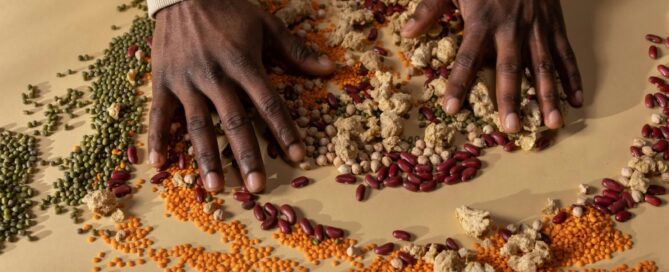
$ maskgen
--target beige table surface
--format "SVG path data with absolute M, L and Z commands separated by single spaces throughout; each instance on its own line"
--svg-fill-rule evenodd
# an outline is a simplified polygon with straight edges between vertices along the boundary
M 469 246 L 472 242 L 455 222 L 453 212 L 456 207 L 466 205 L 490 210 L 498 223 L 529 221 L 538 215 L 547 197 L 558 198 L 567 204 L 574 201 L 578 183 L 596 184 L 601 177 L 616 175 L 629 158 L 628 146 L 650 114 L 641 104 L 642 95 L 650 88 L 645 78 L 654 71 L 655 64 L 646 57 L 648 44 L 642 37 L 648 32 L 669 35 L 669 2 L 665 0 L 627 1 L 562 1 L 572 44 L 577 54 L 585 85 L 585 108 L 569 112 L 568 123 L 553 147 L 541 153 L 502 153 L 499 148 L 485 153 L 483 160 L 487 163 L 482 176 L 469 183 L 445 188 L 429 194 L 395 190 L 374 191 L 365 203 L 354 202 L 354 187 L 339 185 L 332 181 L 336 174 L 332 167 L 306 173 L 318 179 L 315 184 L 296 191 L 286 184 L 288 180 L 302 173 L 280 163 L 268 163 L 268 173 L 277 175 L 270 182 L 271 195 L 262 196 L 265 201 L 294 204 L 309 217 L 325 224 L 340 226 L 350 231 L 351 237 L 365 243 L 389 240 L 391 231 L 400 227 L 418 235 L 417 243 L 442 242 L 448 236 L 453 236 Z M 77 60 L 77 55 L 87 53 L 99 56 L 112 37 L 121 33 L 110 31 L 110 25 L 116 24 L 126 31 L 135 12 L 117 13 L 114 7 L 124 1 L 89 1 L 3 0 L 0 12 L 0 127 L 26 132 L 26 123 L 36 117 L 23 116 L 20 95 L 28 84 L 38 84 L 43 89 L 45 101 L 64 93 L 67 87 L 86 87 L 79 74 L 58 79 L 54 74 L 72 68 L 81 69 L 85 66 Z M 37 211 L 38 225 L 32 228 L 39 240 L 33 243 L 23 239 L 16 243 L 6 243 L 0 255 L 0 271 L 88 271 L 91 267 L 91 258 L 100 250 L 116 256 L 107 246 L 99 242 L 88 244 L 84 236 L 77 235 L 69 216 L 57 216 L 51 211 Z M 635 244 L 633 249 L 592 267 L 610 268 L 616 264 L 631 264 L 647 259 L 655 260 L 663 271 L 669 270 L 669 234 L 669 207 L 665 204 L 660 209 L 644 205 L 632 211 L 638 216 L 621 226 L 622 230 L 633 235 Z M 219 243 L 217 235 L 205 235 L 192 224 L 164 218 L 163 201 L 146 186 L 135 197 L 129 210 L 155 229 L 151 236 L 163 247 L 183 243 L 205 246 L 209 249 L 227 251 L 228 247 Z M 89 130 L 89 117 L 83 114 L 70 123 L 77 127 L 72 131 L 60 131 L 41 141 L 42 158 L 65 157 Z M 249 212 L 243 214 L 237 204 L 227 195 L 226 209 L 249 228 L 252 238 L 261 238 L 264 244 L 276 245 L 268 232 L 261 231 Z M 32 185 L 44 196 L 52 181 L 63 174 L 55 168 L 40 169 Z M 301 253 L 289 248 L 280 248 L 276 256 L 301 259 Z M 143 165 L 137 172 L 138 177 L 148 177 L 153 172 Z M 150 263 L 134 270 L 151 271 L 158 269 Z M 332 271 L 329 261 L 315 270 Z

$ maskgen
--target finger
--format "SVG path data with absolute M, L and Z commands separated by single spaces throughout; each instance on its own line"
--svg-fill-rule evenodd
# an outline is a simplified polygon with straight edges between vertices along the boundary
M 149 117 L 149 131 L 148 136 L 149 158 L 149 163 L 156 168 L 162 167 L 166 161 L 168 142 L 170 137 L 169 133 L 172 117 L 179 103 L 167 87 L 159 81 L 157 81 L 153 84 L 152 101 Z
M 496 37 L 497 58 L 496 71 L 496 95 L 499 114 L 502 121 L 504 131 L 508 133 L 517 133 L 520 129 L 520 121 L 518 113 L 519 98 L 521 82 L 521 51 L 517 36 L 510 32 L 501 32 Z
M 264 189 L 266 178 L 262 159 L 256 136 L 247 111 L 242 105 L 236 93 L 237 87 L 230 82 L 219 80 L 215 84 L 210 82 L 197 85 L 212 101 L 219 115 L 223 129 L 228 140 L 234 156 L 239 166 L 240 172 L 243 178 L 247 189 L 251 192 L 260 192 Z
M 412 38 L 416 37 L 427 31 L 431 26 L 441 18 L 446 10 L 453 7 L 450 1 L 442 0 L 424 0 L 419 3 L 411 17 L 402 29 L 401 34 L 403 37 Z
M 556 8 L 551 9 L 559 11 L 559 14 L 552 15 L 553 21 L 553 25 L 557 28 L 553 32 L 551 51 L 554 59 L 557 72 L 562 83 L 563 90 L 567 96 L 569 104 L 574 107 L 581 107 L 583 103 L 583 90 L 581 77 L 574 52 L 571 46 L 567 35 L 559 1 L 555 1 Z
M 306 153 L 306 147 L 301 141 L 296 127 L 282 99 L 270 84 L 268 79 L 261 66 L 259 61 L 255 61 L 249 57 L 245 57 L 241 54 L 236 54 L 237 58 L 232 63 L 236 63 L 234 70 L 226 69 L 229 71 L 235 71 L 234 78 L 247 93 L 261 116 L 265 121 L 281 147 L 290 160 L 294 162 L 299 162 L 303 160 Z
M 486 41 L 486 30 L 473 30 L 467 32 L 457 55 L 449 78 L 446 92 L 442 107 L 447 114 L 454 114 L 459 111 L 466 93 L 470 90 L 472 82 L 476 77 L 483 55 L 483 46 Z
M 547 38 L 543 35 L 546 31 L 542 31 L 539 24 L 535 23 L 531 32 L 529 39 L 529 46 L 532 66 L 532 70 L 535 80 L 535 86 L 537 90 L 537 96 L 545 125 L 549 128 L 556 129 L 562 126 L 562 117 L 559 109 L 557 106 L 559 97 L 556 86 L 556 76 L 553 61 L 547 45 Z
M 200 170 L 200 174 L 203 178 L 205 190 L 212 192 L 218 192 L 222 190 L 225 184 L 216 136 L 206 98 L 201 93 L 194 91 L 189 91 L 187 97 L 182 98 L 184 106 L 188 131 L 194 147 L 194 155 Z
M 278 60 L 285 62 L 288 66 L 306 74 L 317 76 L 322 76 L 330 74 L 335 71 L 335 64 L 329 59 L 327 55 L 321 55 L 306 46 L 302 40 L 288 31 L 282 22 L 277 18 L 273 16 L 268 16 L 266 27 L 268 31 L 271 51 L 274 52 Z

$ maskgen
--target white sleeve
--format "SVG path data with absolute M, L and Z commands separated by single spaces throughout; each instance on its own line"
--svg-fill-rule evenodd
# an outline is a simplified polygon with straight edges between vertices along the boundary
M 151 18 L 155 18 L 154 16 L 156 12 L 157 12 L 161 9 L 180 2 L 184 0 L 147 0 L 148 12 L 148 13 Z

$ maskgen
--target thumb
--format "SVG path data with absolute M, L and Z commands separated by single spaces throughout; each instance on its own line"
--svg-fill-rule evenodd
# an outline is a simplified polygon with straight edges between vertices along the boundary
M 269 49 L 274 53 L 274 58 L 281 61 L 285 62 L 289 67 L 310 75 L 321 76 L 330 74 L 335 71 L 335 66 L 334 62 L 330 60 L 328 56 L 324 54 L 322 55 L 314 51 L 310 48 L 298 37 L 290 32 L 278 18 L 271 16 L 267 26 L 267 35 L 266 40 L 270 41 Z

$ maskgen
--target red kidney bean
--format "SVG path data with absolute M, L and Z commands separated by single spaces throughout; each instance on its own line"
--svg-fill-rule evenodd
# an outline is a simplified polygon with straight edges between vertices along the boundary
M 566 221 L 568 215 L 569 214 L 564 211 L 561 211 L 552 218 L 552 222 L 555 224 L 560 224 Z
M 193 191 L 195 200 L 199 203 L 203 203 L 205 200 L 206 196 L 206 192 L 202 187 L 196 186 Z
M 642 125 L 641 134 L 644 138 L 648 138 L 652 132 L 652 129 L 649 124 L 645 124 L 643 127 Z
M 421 183 L 422 181 L 419 177 L 412 173 L 408 173 L 406 177 L 406 181 L 413 184 L 417 185 Z
M 254 196 L 251 194 L 247 192 L 238 191 L 233 194 L 233 199 L 234 199 L 240 202 L 243 202 L 254 199 Z
M 139 48 L 139 46 L 135 44 L 132 44 L 127 48 L 126 55 L 127 58 L 131 58 L 134 57 L 136 52 Z
M 479 159 L 475 158 L 471 158 L 462 162 L 461 165 L 468 168 L 475 168 L 480 169 L 482 165 L 482 163 Z
M 186 169 L 187 167 L 187 162 L 186 155 L 182 153 L 179 154 L 178 165 L 179 169 Z
M 463 151 L 456 151 L 452 157 L 458 161 L 463 161 L 469 159 L 471 156 L 471 154 L 467 152 Z
M 419 186 L 419 190 L 422 192 L 430 192 L 436 189 L 436 186 L 437 182 L 435 181 L 428 181 L 421 183 Z
M 321 224 L 317 224 L 314 231 L 314 235 L 316 240 L 321 241 L 325 240 L 325 235 L 323 226 Z
M 267 214 L 273 217 L 276 217 L 278 214 L 279 213 L 276 207 L 271 203 L 268 202 L 263 205 L 264 210 L 268 213 Z
M 408 162 L 404 160 L 398 160 L 397 163 L 398 166 L 401 171 L 405 173 L 411 173 L 412 171 L 413 166 Z
M 426 119 L 430 121 L 434 121 L 436 118 L 435 114 L 434 113 L 430 108 L 422 106 L 419 110 L 419 111 L 425 118 Z
M 111 179 L 112 180 L 107 180 L 106 184 L 108 189 L 112 189 L 121 185 L 127 184 L 126 183 L 126 181 L 119 180 L 115 180 Z
M 367 187 L 363 184 L 360 184 L 356 189 L 355 194 L 357 202 L 358 201 L 363 201 L 365 196 L 366 188 Z
M 660 129 L 656 127 L 652 127 L 652 132 L 651 134 L 652 138 L 657 139 L 659 139 L 662 135 Z
M 398 187 L 402 185 L 403 181 L 403 179 L 402 178 L 398 176 L 393 176 L 395 177 L 390 177 L 384 180 L 383 184 L 387 187 Z
M 418 185 L 415 184 L 407 181 L 404 181 L 402 185 L 403 185 L 404 188 L 410 191 L 415 192 L 419 191 L 419 189 Z
M 326 226 L 325 229 L 325 231 L 328 237 L 332 239 L 335 239 L 340 238 L 344 236 L 344 232 L 342 229 L 330 226 Z
M 126 153 L 128 160 L 131 164 L 136 164 L 138 163 L 138 159 L 136 147 L 134 146 L 129 146 Z
M 658 55 L 658 50 L 656 46 L 652 45 L 650 45 L 648 51 L 648 56 L 652 59 L 654 60 L 657 59 Z
M 628 209 L 633 208 L 635 205 L 635 203 L 630 193 L 626 191 L 624 192 L 622 192 L 621 197 L 625 202 Z
M 645 201 L 654 206 L 660 206 L 662 202 L 659 198 L 653 195 L 649 194 L 645 194 L 644 199 Z
M 308 235 L 312 235 L 314 234 L 314 230 L 311 223 L 310 222 L 307 218 L 302 218 L 299 222 L 299 224 L 304 233 Z
M 652 150 L 656 152 L 664 152 L 666 149 L 667 151 L 667 142 L 664 140 L 659 140 L 651 146 Z
M 378 35 L 378 29 L 376 28 L 371 28 L 367 36 L 367 40 L 371 41 L 375 41 L 377 39 Z
M 353 184 L 356 182 L 356 178 L 354 175 L 350 174 L 343 174 L 336 176 L 335 180 L 339 183 L 346 184 Z
M 117 198 L 120 198 L 125 196 L 131 193 L 132 190 L 130 186 L 126 184 L 123 184 L 112 189 L 112 191 Z
M 398 175 L 399 169 L 399 165 L 398 167 L 397 163 L 392 163 L 389 168 L 388 171 L 388 177 L 394 177 Z
M 392 232 L 392 236 L 397 239 L 405 241 L 409 241 L 411 240 L 411 236 L 410 233 L 407 232 L 402 230 L 395 230 Z
M 416 172 L 415 174 L 421 181 L 425 181 L 432 180 L 433 176 L 432 176 L 431 172 Z
M 481 156 L 480 155 L 480 149 L 477 147 L 471 144 L 467 143 L 466 142 L 463 146 L 464 149 L 468 152 L 475 157 Z
M 641 148 L 634 146 L 630 146 L 630 152 L 632 156 L 637 158 L 642 156 L 643 154 L 641 150 Z
M 623 185 L 614 180 L 608 178 L 604 178 L 601 182 L 602 186 L 606 187 L 605 188 L 613 190 L 617 192 L 622 192 L 625 188 Z
M 605 189 L 602 193 L 602 195 L 610 198 L 613 199 L 617 200 L 621 198 L 620 192 L 613 190 L 609 189 Z
M 462 172 L 461 180 L 464 182 L 465 181 L 471 180 L 476 174 L 477 173 L 477 169 L 472 167 L 467 167 L 469 168 L 465 168 Z
M 659 44 L 663 42 L 663 39 L 660 37 L 656 35 L 652 34 L 646 34 L 645 39 L 650 42 Z
M 549 147 L 552 141 L 552 138 L 548 136 L 541 136 L 540 138 L 536 140 L 534 147 L 537 151 L 541 151 Z
M 380 166 L 376 173 L 376 179 L 381 182 L 387 177 L 388 173 L 388 169 L 387 167 L 382 165 L 383 166 Z
M 290 205 L 286 204 L 280 206 L 279 210 L 281 213 L 285 218 L 288 223 L 292 225 L 296 223 L 297 219 L 297 217 L 294 210 Z
M 261 223 L 261 229 L 264 230 L 269 230 L 277 226 L 277 217 L 273 216 L 271 216 L 267 218 Z
M 398 256 L 403 262 L 407 264 L 412 265 L 416 263 L 416 259 L 408 253 L 403 251 L 400 251 L 398 255 Z
M 663 152 L 663 160 L 669 160 L 669 150 L 665 150 L 667 151 Z
M 398 152 L 390 152 L 386 154 L 391 160 L 396 161 L 400 159 L 401 157 L 400 158 L 400 153 Z
M 507 152 L 512 152 L 516 150 L 517 146 L 512 142 L 510 142 L 508 143 L 503 146 L 503 150 Z
M 251 210 L 256 204 L 257 203 L 253 200 L 250 200 L 243 202 L 242 205 L 241 205 L 243 209 L 247 210 Z
M 493 147 L 497 145 L 493 137 L 487 134 L 482 134 L 481 133 L 480 138 L 483 139 L 487 147 Z
M 497 145 L 505 145 L 508 141 L 507 135 L 503 133 L 498 131 L 493 131 L 495 132 L 491 133 L 492 138 L 493 138 Z
M 391 253 L 394 249 L 395 245 L 393 244 L 395 243 L 389 242 L 374 248 L 374 252 L 379 255 L 387 255 Z
M 647 193 L 651 195 L 662 195 L 666 194 L 666 188 L 662 186 L 653 184 L 654 185 L 650 185 L 647 189 Z
M 455 240 L 449 237 L 450 238 L 447 238 L 445 243 L 447 248 L 451 250 L 452 250 L 456 251 L 460 249 L 460 247 L 456 242 Z
M 130 179 L 130 173 L 127 172 L 122 170 L 116 170 L 111 173 L 110 178 L 114 180 L 119 180 L 126 181 Z
M 625 222 L 629 220 L 631 218 L 632 214 L 629 212 L 625 210 L 621 210 L 615 214 L 615 220 L 619 222 Z
M 457 160 L 453 159 L 455 158 L 450 158 L 445 161 L 441 163 L 437 166 L 437 171 L 442 172 L 448 172 L 453 167 L 457 164 Z
M 349 94 L 349 95 L 352 94 L 358 93 L 360 91 L 356 86 L 349 84 L 345 84 L 343 88 L 345 92 Z
M 662 138 L 667 139 L 669 139 L 669 127 L 660 127 L 660 130 L 662 134 Z
M 624 210 L 626 206 L 626 204 L 625 200 L 621 199 L 617 201 L 608 206 L 609 211 L 613 214 L 615 214 L 622 210 Z
M 413 166 L 417 165 L 417 157 L 410 153 L 406 152 L 400 152 L 400 158 Z
M 657 66 L 658 72 L 663 76 L 669 78 L 669 67 L 661 64 Z
M 301 176 L 296 178 L 291 181 L 291 186 L 294 188 L 301 188 L 309 184 L 309 179 L 308 178 L 304 176 Z
M 375 178 L 369 174 L 367 174 L 364 179 L 365 183 L 372 188 L 376 189 L 380 189 L 380 182 Z
M 291 224 L 290 224 L 286 221 L 282 219 L 279 219 L 278 221 L 278 225 L 280 229 L 281 232 L 285 234 L 288 234 L 292 233 L 292 229 Z
M 443 182 L 447 175 L 449 174 L 441 172 L 437 172 L 433 177 L 433 181 L 439 183 L 439 182 Z
M 498 232 L 503 239 L 504 241 L 508 241 L 508 240 L 512 235 L 511 231 L 510 231 L 506 229 L 499 229 Z
M 448 176 L 444 179 L 444 183 L 448 185 L 453 185 L 459 183 L 461 180 L 459 175 L 454 175 L 452 176 Z
M 650 83 L 656 86 L 663 85 L 667 83 L 665 80 L 659 77 L 655 76 L 650 76 L 648 79 L 649 83 Z
M 373 51 L 379 55 L 383 56 L 387 56 L 388 55 L 388 51 L 385 49 L 381 47 L 377 46 L 375 46 L 374 48 L 373 46 Z
M 276 159 L 278 156 L 278 149 L 277 144 L 271 141 L 267 143 L 267 150 L 268 156 L 272 159 Z
M 457 165 L 450 169 L 449 174 L 452 176 L 456 175 L 460 175 L 465 168 L 461 165 Z
M 592 206 L 596 209 L 596 210 L 602 214 L 609 214 L 609 210 L 608 210 L 607 206 L 605 206 L 600 204 L 596 204 Z
M 327 98 L 327 102 L 330 107 L 336 109 L 338 106 L 338 101 L 335 95 L 331 93 L 328 93 Z
M 420 165 L 417 165 L 415 166 L 416 172 L 428 172 L 428 173 L 432 172 L 433 168 L 432 165 L 428 164 L 424 164 Z
M 604 206 L 608 206 L 612 204 L 612 203 L 616 200 L 605 196 L 595 196 L 594 199 L 594 203 L 600 205 Z
M 651 108 L 651 109 L 655 107 L 655 103 L 654 98 L 652 94 L 646 94 L 644 97 L 644 104 L 647 108 Z
M 163 180 L 169 177 L 171 175 L 167 172 L 159 172 L 151 178 L 150 182 L 153 184 L 161 184 Z
M 664 93 L 669 93 L 669 84 L 664 83 L 656 86 L 658 90 Z
M 260 204 L 256 204 L 254 208 L 253 207 L 253 211 L 255 218 L 259 221 L 264 221 L 266 218 L 266 214 L 264 210 Z
M 658 92 L 657 91 L 654 95 L 655 100 L 660 107 L 665 108 L 667 107 L 667 97 L 665 94 Z

